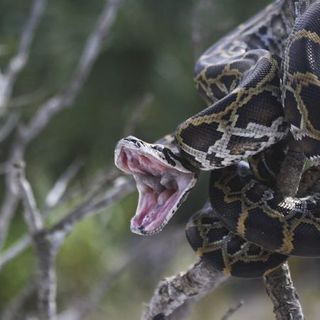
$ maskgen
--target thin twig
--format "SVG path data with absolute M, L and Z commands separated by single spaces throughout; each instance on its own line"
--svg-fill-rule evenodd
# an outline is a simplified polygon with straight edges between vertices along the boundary
M 171 262 L 172 258 L 175 257 L 180 246 L 184 241 L 184 234 L 180 228 L 167 228 L 158 238 L 148 239 L 137 239 L 132 244 L 132 239 L 129 240 L 128 247 L 124 250 L 125 254 L 122 255 L 120 249 L 116 261 L 111 262 L 113 266 L 110 271 L 110 261 L 109 257 L 104 258 L 105 267 L 108 271 L 100 278 L 99 282 L 92 286 L 92 289 L 89 294 L 75 301 L 63 312 L 58 317 L 59 320 L 82 320 L 89 319 L 91 315 L 95 316 L 99 314 L 99 306 L 109 293 L 111 293 L 114 286 L 118 280 L 133 268 L 135 269 L 143 262 L 143 266 L 158 274 L 162 272 L 164 267 Z M 163 243 L 175 243 L 175 246 L 165 247 Z
M 8 264 L 10 261 L 14 259 L 27 249 L 30 245 L 31 243 L 31 239 L 29 235 L 25 235 L 14 244 L 4 251 L 0 257 L 0 271 L 2 270 L 4 266 Z
M 54 115 L 72 104 L 79 93 L 90 72 L 97 57 L 101 50 L 103 41 L 108 33 L 115 20 L 117 12 L 120 6 L 121 0 L 111 0 L 107 1 L 94 29 L 89 36 L 82 53 L 79 61 L 72 78 L 63 91 L 54 96 L 41 105 L 38 111 L 33 117 L 27 125 L 19 130 L 15 140 L 12 145 L 7 163 L 9 168 L 16 163 L 19 163 L 24 157 L 24 153 L 30 142 L 42 132 Z M 6 176 L 6 190 L 0 214 L 0 248 L 2 247 L 7 235 L 9 225 L 19 200 L 17 192 L 14 170 L 9 170 Z
M 89 35 L 77 66 L 69 84 L 65 87 L 63 91 L 55 95 L 42 105 L 30 122 L 23 130 L 22 133 L 25 143 L 27 143 L 36 137 L 43 130 L 54 115 L 72 104 L 79 93 L 91 70 L 101 50 L 104 40 L 108 34 L 115 20 L 121 1 L 119 0 L 107 0 L 102 12 L 92 33 Z
M 12 89 L 18 75 L 23 69 L 28 61 L 30 49 L 32 43 L 34 38 L 35 32 L 41 20 L 46 4 L 46 0 L 33 0 L 33 1 L 28 19 L 24 27 L 23 26 L 21 37 L 16 55 L 11 59 L 5 71 L 1 76 L 0 87 L 0 110 L 2 115 L 7 105 L 12 93 Z
M 116 176 L 114 179 L 113 185 L 109 187 L 107 193 L 105 190 L 104 196 L 94 202 L 95 197 L 89 197 L 83 202 L 55 224 L 48 232 L 54 238 L 58 235 L 60 243 L 66 237 L 76 223 L 94 214 L 98 214 L 113 204 L 118 202 L 130 193 L 135 190 L 135 185 L 132 179 L 121 177 L 120 178 Z M 0 257 L 0 270 L 12 260 L 22 253 L 31 243 L 31 239 L 29 235 L 25 235 L 13 245 L 4 251 Z M 102 187 L 100 191 L 102 191 Z
M 65 237 L 72 229 L 75 224 L 79 221 L 92 215 L 92 214 L 96 214 L 100 211 L 115 203 L 127 195 L 135 190 L 135 184 L 133 179 L 128 179 L 121 177 L 116 179 L 114 183 L 114 187 L 108 190 L 102 199 L 95 201 L 90 200 L 86 201 L 79 206 L 73 210 L 58 222 L 50 229 L 50 233 L 53 237 L 55 234 L 59 234 L 59 237 Z
M 81 159 L 76 159 L 63 173 L 58 179 L 46 196 L 45 203 L 46 210 L 52 208 L 57 205 L 65 193 L 69 185 L 72 180 L 77 174 L 85 162 Z
M 125 271 L 132 267 L 135 260 L 143 255 L 148 246 L 150 247 L 150 244 L 141 244 L 139 241 L 138 244 L 132 248 L 130 248 L 129 254 L 124 257 L 123 261 L 118 262 L 115 270 L 113 271 L 108 270 L 106 274 L 102 276 L 98 284 L 94 287 L 92 291 L 82 299 L 76 303 L 75 307 L 71 308 L 72 312 L 65 312 L 69 316 L 65 317 L 64 315 L 59 316 L 59 320 L 65 319 L 72 320 L 85 320 L 89 318 L 90 314 L 98 309 L 98 307 L 103 299 L 107 294 L 114 284 L 121 276 L 125 274 Z
M 24 208 L 24 215 L 26 223 L 29 229 L 31 236 L 43 230 L 44 226 L 44 222 L 39 210 L 38 210 L 32 189 L 30 184 L 27 180 L 25 176 L 24 167 L 24 163 L 16 164 L 17 176 L 18 183 L 21 196 Z
M 46 4 L 46 0 L 33 0 L 29 16 L 22 30 L 21 36 L 16 55 L 9 61 L 7 68 L 3 73 L 0 73 L 0 114 L 3 114 L 7 106 L 12 94 L 12 89 L 19 74 L 24 68 L 28 61 L 30 49 L 34 38 L 35 33 L 43 15 Z M 13 186 L 15 178 L 11 172 L 11 166 L 15 163 L 23 159 L 23 155 L 24 149 L 20 142 L 20 139 L 16 139 L 12 146 L 8 160 L 6 163 L 7 168 L 10 168 L 6 173 L 5 180 L 5 194 L 2 203 L 0 213 L 0 249 L 2 248 L 7 237 L 8 230 L 12 217 L 14 214 L 19 200 L 14 186 Z

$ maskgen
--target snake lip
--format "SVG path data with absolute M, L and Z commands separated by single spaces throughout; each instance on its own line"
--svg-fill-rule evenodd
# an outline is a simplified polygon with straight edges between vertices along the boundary
M 141 235 L 151 235 L 160 232 L 172 217 L 184 200 L 189 192 L 196 183 L 196 173 L 185 168 L 177 158 L 173 157 L 168 158 L 168 149 L 162 145 L 158 144 L 148 144 L 134 137 L 127 137 L 119 142 L 116 148 L 115 155 L 115 163 L 118 168 L 128 174 L 132 174 L 136 182 L 139 195 L 138 205 L 134 216 L 131 221 L 131 231 Z

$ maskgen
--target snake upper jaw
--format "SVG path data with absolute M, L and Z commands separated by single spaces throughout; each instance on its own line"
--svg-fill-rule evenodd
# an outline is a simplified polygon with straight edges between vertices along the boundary
M 131 231 L 141 235 L 152 235 L 161 231 L 179 208 L 191 189 L 193 188 L 197 180 L 197 173 L 189 170 L 183 166 L 178 157 L 162 144 L 149 144 L 135 137 L 130 136 L 119 141 L 115 150 L 115 163 L 118 168 L 128 174 L 132 174 L 135 180 L 139 194 L 139 199 L 137 208 L 134 216 L 131 221 Z

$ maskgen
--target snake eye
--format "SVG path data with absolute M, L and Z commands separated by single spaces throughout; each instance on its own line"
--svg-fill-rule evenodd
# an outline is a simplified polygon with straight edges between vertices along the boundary
M 242 177 L 246 177 L 246 176 L 250 175 L 250 169 L 249 164 L 245 161 L 240 161 L 238 165 L 237 166 L 237 174 Z

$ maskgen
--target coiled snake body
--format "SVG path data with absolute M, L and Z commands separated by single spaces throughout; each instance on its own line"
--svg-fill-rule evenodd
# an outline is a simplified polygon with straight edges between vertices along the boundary
M 190 219 L 186 229 L 187 237 L 191 245 L 204 260 L 227 273 L 242 277 L 257 277 L 276 267 L 290 255 L 307 256 L 320 256 L 320 193 L 314 192 L 304 198 L 284 197 L 275 189 L 274 177 L 285 154 L 287 136 L 292 135 L 301 149 L 314 166 L 319 166 L 320 160 L 320 1 L 296 0 L 280 0 L 275 2 L 206 51 L 196 64 L 196 84 L 198 90 L 209 106 L 179 125 L 175 133 L 155 144 L 149 144 L 135 137 L 121 139 L 116 148 L 115 161 L 119 168 L 135 177 L 139 193 L 139 201 L 136 214 L 131 222 L 131 230 L 141 234 L 152 234 L 161 230 L 179 207 L 196 182 L 198 170 L 211 170 L 211 176 L 209 197 L 211 203 Z M 251 168 L 244 161 L 250 161 Z

